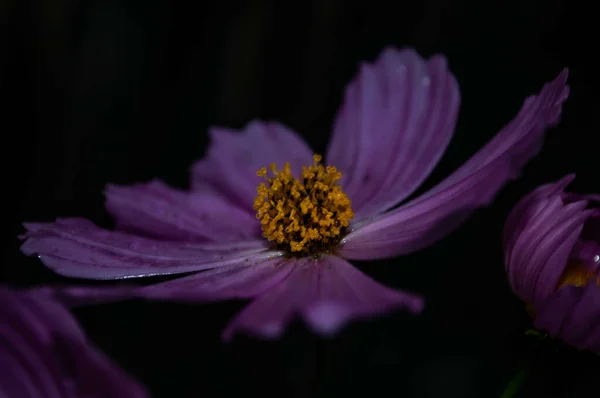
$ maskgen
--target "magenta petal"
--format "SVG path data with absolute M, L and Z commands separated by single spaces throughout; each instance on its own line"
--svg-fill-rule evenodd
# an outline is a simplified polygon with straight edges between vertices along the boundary
M 578 349 L 587 349 L 600 353 L 600 289 L 593 280 L 584 287 L 567 286 L 560 289 L 538 304 L 536 311 L 535 327 L 548 332 L 552 337 L 560 339 Z
M 246 261 L 242 264 L 236 264 L 217 268 L 170 281 L 138 289 L 137 294 L 141 297 L 152 299 L 164 299 L 191 302 L 192 301 L 211 301 L 231 299 L 243 299 L 255 297 L 277 285 L 288 276 L 293 269 L 288 259 L 279 256 L 267 260 L 253 261 Z
M 221 265 L 215 268 L 165 282 L 142 287 L 137 286 L 97 287 L 84 287 L 74 286 L 50 287 L 46 286 L 36 289 L 36 291 L 45 294 L 70 307 L 83 306 L 116 302 L 133 298 L 155 300 L 165 300 L 181 302 L 206 302 L 231 299 L 242 299 L 253 298 L 272 288 L 288 276 L 293 269 L 288 260 L 275 252 L 271 258 L 254 260 L 250 258 L 246 261 Z
M 205 158 L 195 163 L 192 168 L 192 189 L 197 190 L 204 190 L 208 185 L 216 188 L 227 196 L 235 198 L 237 203 L 254 213 L 252 209 L 253 200 L 256 195 L 256 188 L 263 180 L 255 175 L 259 169 L 267 166 L 271 163 L 275 163 L 281 168 L 286 161 L 290 163 L 293 172 L 297 174 L 302 171 L 302 166 L 307 166 L 313 163 L 311 149 L 291 130 L 276 122 L 267 122 L 253 121 L 240 131 L 223 128 L 213 128 L 210 132 L 212 140 Z
M 555 183 L 542 185 L 522 198 L 513 208 L 506 221 L 503 236 L 503 245 L 509 257 L 516 240 L 518 239 L 519 235 L 528 224 L 547 203 L 548 199 L 554 196 L 564 196 L 564 189 L 575 179 L 575 175 L 571 174 L 564 177 Z
M 420 312 L 423 307 L 422 299 L 416 295 L 400 292 L 384 286 L 369 278 L 343 259 L 332 256 L 326 256 L 318 260 L 309 258 L 291 261 L 288 266 L 293 268 L 285 279 L 252 302 L 234 318 L 224 331 L 223 338 L 229 340 L 236 331 L 243 330 L 264 338 L 276 338 L 282 334 L 286 326 L 297 314 L 301 315 L 315 332 L 325 335 L 333 334 L 353 319 L 375 316 L 400 308 L 413 312 Z
M 412 49 L 398 50 L 388 47 L 373 64 L 364 64 L 356 78 L 347 87 L 343 104 L 338 113 L 326 159 L 328 163 L 337 167 L 344 175 L 340 183 L 352 201 L 357 220 L 385 211 L 410 195 L 430 173 L 441 157 L 448 145 L 455 127 L 460 103 L 460 95 L 457 81 L 448 69 L 446 59 L 439 54 L 425 61 Z
M 583 211 L 588 202 L 579 202 L 563 206 L 557 197 L 549 200 L 546 206 L 540 212 L 537 217 L 520 235 L 510 251 L 510 256 L 505 259 L 508 276 L 515 293 L 525 301 L 535 305 L 554 291 L 566 266 L 571 252 L 581 233 L 585 221 L 589 216 L 589 211 Z
M 126 186 L 108 185 L 106 189 L 106 207 L 109 213 L 114 217 L 118 228 L 124 230 L 160 239 L 179 240 L 201 240 L 236 241 L 260 236 L 260 227 L 254 215 L 243 209 L 238 208 L 222 196 L 210 192 L 190 193 L 174 189 L 159 181 L 152 181 L 148 183 Z
M 505 265 L 508 277 L 514 292 L 523 300 L 535 305 L 554 291 L 583 230 L 585 221 L 590 217 L 591 211 L 585 209 L 588 201 L 581 201 L 564 204 L 564 195 L 563 189 L 572 181 L 573 176 L 568 176 L 553 184 L 543 185 L 526 196 L 515 206 L 508 218 L 505 226 L 504 235 Z
M 19 292 L 0 286 L 0 396 L 7 397 L 51 398 L 78 397 L 101 398 L 107 397 L 124 398 L 137 398 L 150 396 L 143 388 L 124 373 L 111 361 L 89 344 L 79 326 L 66 310 L 48 297 L 38 292 Z
M 25 223 L 27 231 L 21 250 L 25 255 L 37 255 L 42 262 L 59 274 L 67 276 L 94 279 L 114 279 L 178 273 L 203 270 L 231 264 L 243 263 L 247 260 L 257 261 L 263 258 L 269 258 L 273 254 L 267 251 L 268 242 L 260 240 L 231 243 L 188 243 L 159 241 L 135 236 L 125 233 L 105 230 L 84 219 L 60 219 L 53 223 Z
M 558 121 L 563 103 L 568 95 L 568 89 L 566 85 L 567 71 L 565 70 L 552 82 L 544 86 L 538 96 L 529 97 L 516 117 L 485 146 L 461 167 L 430 191 L 410 202 L 369 222 L 359 225 L 343 240 L 340 253 L 343 257 L 351 259 L 378 259 L 408 253 L 431 245 L 456 228 L 477 209 L 490 203 L 503 185 L 517 176 L 520 170 L 538 151 L 543 141 L 544 131 Z
M 517 116 L 501 130 L 498 134 L 456 171 L 430 191 L 429 195 L 442 190 L 462 180 L 478 170 L 485 167 L 499 159 L 502 159 L 509 164 L 514 178 L 525 164 L 540 151 L 543 142 L 544 134 L 548 128 L 553 127 L 558 123 L 562 111 L 562 107 L 569 95 L 569 87 L 566 83 L 568 78 L 568 69 L 564 69 L 552 82 L 545 84 L 538 95 L 527 97 Z

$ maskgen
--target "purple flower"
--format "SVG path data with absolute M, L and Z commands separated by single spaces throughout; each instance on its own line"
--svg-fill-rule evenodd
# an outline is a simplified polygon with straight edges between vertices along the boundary
M 527 304 L 536 328 L 546 331 L 554 338 L 559 338 L 577 348 L 600 352 L 600 209 L 589 208 L 589 203 L 600 201 L 599 195 L 578 195 L 563 192 L 565 188 L 574 178 L 573 174 L 555 183 L 541 186 L 523 198 L 515 207 L 507 219 L 504 234 L 505 266 L 512 289 Z
M 61 275 L 92 279 L 114 279 L 195 272 L 174 280 L 141 288 L 135 293 L 153 299 L 201 300 L 254 299 L 224 330 L 225 339 L 240 329 L 266 337 L 280 336 L 290 318 L 300 314 L 317 333 L 333 333 L 352 319 L 373 316 L 401 308 L 415 313 L 423 310 L 422 298 L 413 294 L 392 290 L 367 277 L 347 261 L 383 259 L 416 251 L 429 246 L 453 230 L 477 208 L 489 204 L 502 186 L 518 175 L 520 168 L 540 150 L 546 129 L 559 121 L 563 102 L 568 98 L 567 69 L 535 96 L 528 97 L 517 116 L 467 162 L 430 191 L 397 207 L 417 189 L 441 158 L 453 134 L 460 103 L 459 87 L 443 56 L 437 55 L 425 60 L 411 49 L 386 49 L 373 64 L 363 64 L 357 77 L 349 85 L 333 127 L 333 134 L 326 156 L 328 168 L 294 132 L 278 123 L 253 121 L 240 132 L 223 128 L 212 128 L 208 154 L 192 167 L 191 193 L 175 190 L 158 181 L 132 186 L 108 186 L 106 207 L 116 220 L 118 231 L 106 231 L 83 219 L 61 219 L 53 223 L 27 223 L 23 253 L 37 256 L 49 267 Z
M 12 398 L 140 398 L 149 396 L 144 389 L 125 374 L 112 362 L 88 343 L 82 331 L 66 309 L 41 291 L 17 291 L 0 285 L 0 397 Z

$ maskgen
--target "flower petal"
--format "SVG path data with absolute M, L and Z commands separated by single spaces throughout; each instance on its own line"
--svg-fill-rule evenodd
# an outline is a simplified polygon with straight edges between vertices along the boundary
M 207 269 L 249 261 L 260 261 L 275 255 L 267 250 L 268 242 L 259 240 L 233 243 L 189 243 L 159 241 L 135 236 L 125 233 L 105 230 L 84 219 L 60 219 L 53 223 L 28 223 L 24 225 L 28 231 L 23 237 L 27 239 L 20 249 L 25 255 L 36 255 L 49 267 L 59 274 L 67 276 L 94 279 L 112 279 L 183 273 Z
M 556 289 L 561 275 L 567 265 L 570 254 L 580 235 L 585 221 L 589 216 L 589 211 L 584 210 L 587 202 L 579 202 L 563 205 L 559 197 L 554 197 L 545 201 L 546 203 L 519 235 L 512 248 L 507 250 L 505 264 L 510 282 L 516 294 L 524 300 L 536 306 L 539 301 L 544 299 Z
M 543 207 L 547 205 L 548 199 L 554 196 L 564 196 L 564 189 L 575 179 L 575 175 L 571 174 L 552 184 L 545 184 L 539 187 L 522 198 L 514 207 L 510 213 L 506 221 L 503 236 L 503 246 L 507 253 L 508 258 L 513 247 L 521 232 L 528 226 L 529 222 L 537 216 Z
M 563 105 L 569 95 L 569 87 L 566 83 L 568 78 L 568 69 L 565 68 L 553 81 L 545 84 L 538 95 L 526 98 L 517 116 L 509 123 L 490 141 L 455 172 L 431 190 L 429 195 L 436 193 L 462 180 L 478 170 L 485 167 L 499 159 L 504 159 L 510 163 L 515 177 L 526 163 L 539 152 L 543 143 L 544 135 L 547 129 L 555 126 L 559 121 Z
M 535 327 L 548 332 L 553 338 L 559 338 L 574 347 L 581 350 L 588 349 L 595 352 L 600 352 L 600 288 L 592 281 L 584 287 L 567 286 L 560 289 L 536 306 L 536 312 Z
M 0 395 L 8 397 L 49 398 L 78 397 L 113 397 L 132 398 L 149 396 L 145 390 L 117 367 L 114 363 L 88 344 L 82 331 L 67 311 L 48 297 L 36 292 L 18 292 L 0 286 L 0 386 Z
M 253 121 L 240 131 L 223 128 L 213 128 L 210 132 L 212 141 L 205 158 L 195 163 L 192 168 L 192 189 L 197 190 L 206 189 L 207 185 L 214 187 L 227 196 L 236 199 L 236 203 L 254 213 L 252 209 L 253 200 L 256 195 L 256 187 L 263 181 L 255 175 L 259 169 L 267 166 L 271 163 L 275 163 L 281 168 L 285 162 L 289 162 L 294 173 L 299 173 L 303 167 L 313 163 L 311 149 L 293 131 L 276 122 L 269 122 Z
M 456 228 L 475 210 L 490 203 L 504 184 L 516 177 L 523 165 L 536 154 L 541 146 L 546 128 L 554 125 L 558 121 L 563 103 L 568 96 L 567 71 L 565 70 L 552 82 L 544 86 L 538 96 L 529 97 L 525 102 L 519 114 L 485 146 L 460 168 L 428 192 L 412 201 L 390 212 L 359 225 L 344 240 L 339 254 L 343 257 L 351 259 L 375 259 L 389 257 L 418 250 L 432 244 Z
M 159 181 L 152 181 L 147 183 L 128 186 L 108 185 L 106 189 L 106 208 L 114 218 L 119 229 L 161 239 L 176 240 L 201 240 L 238 241 L 260 236 L 260 226 L 255 216 L 244 209 L 237 207 L 222 196 L 215 193 L 205 192 L 190 193 L 174 189 Z
M 133 298 L 155 300 L 165 300 L 181 302 L 206 302 L 231 299 L 242 299 L 253 298 L 270 289 L 287 277 L 294 268 L 286 258 L 279 256 L 267 260 L 249 261 L 222 266 L 165 282 L 155 284 L 143 287 L 133 285 L 129 286 L 108 287 L 70 286 L 54 287 L 44 286 L 35 290 L 45 294 L 51 296 L 65 305 L 75 307 L 116 302 Z
M 332 256 L 326 256 L 316 260 L 309 258 L 297 260 L 287 278 L 260 296 L 251 303 L 234 318 L 224 331 L 223 338 L 228 341 L 236 331 L 244 330 L 264 338 L 276 338 L 282 334 L 287 323 L 291 321 L 296 314 L 301 314 L 312 329 L 319 334 L 328 335 L 333 334 L 353 319 L 363 318 L 378 315 L 400 308 L 413 312 L 420 312 L 423 307 L 422 299 L 416 295 L 400 292 L 384 286 L 366 276 L 343 259 Z
M 357 77 L 347 88 L 343 104 L 339 111 L 334 127 L 333 135 L 326 158 L 328 163 L 338 168 L 344 175 L 340 183 L 352 201 L 357 220 L 385 211 L 410 195 L 430 173 L 441 157 L 448 145 L 454 130 L 458 114 L 460 99 L 458 84 L 448 69 L 446 59 L 439 54 L 425 61 L 412 49 L 398 50 L 388 47 L 373 64 L 364 64 Z
M 195 301 L 211 301 L 231 299 L 242 299 L 253 298 L 274 287 L 288 276 L 294 268 L 288 259 L 281 257 L 277 257 L 266 261 L 251 263 L 250 261 L 239 264 L 224 266 L 170 281 L 149 286 L 138 289 L 137 293 L 139 297 L 153 299 L 164 299 L 188 302 Z
M 568 195 L 563 191 L 574 178 L 572 174 L 555 183 L 543 185 L 524 197 L 514 208 L 507 219 L 503 236 L 505 255 L 505 266 L 513 291 L 523 300 L 535 305 L 554 291 L 575 248 L 582 247 L 580 239 L 585 223 L 593 212 L 585 209 L 588 201 L 582 200 L 564 203 Z

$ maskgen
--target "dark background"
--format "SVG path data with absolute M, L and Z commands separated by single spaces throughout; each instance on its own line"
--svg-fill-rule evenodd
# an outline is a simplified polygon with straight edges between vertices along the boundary
M 542 153 L 526 166 L 522 178 L 506 187 L 491 207 L 477 212 L 463 227 L 435 246 L 402 258 L 358 266 L 369 275 L 389 285 L 423 293 L 428 309 L 419 317 L 397 313 L 387 318 L 350 325 L 335 340 L 318 340 L 297 321 L 280 342 L 263 342 L 239 335 L 231 344 L 220 343 L 220 330 L 244 303 L 234 302 L 195 306 L 130 301 L 75 311 L 91 339 L 132 374 L 147 384 L 156 397 L 231 397 L 254 396 L 301 397 L 369 396 L 376 397 L 498 397 L 507 383 L 528 360 L 535 363 L 519 396 L 575 397 L 598 392 L 599 357 L 547 344 L 537 347 L 536 339 L 523 336 L 531 324 L 522 304 L 511 293 L 504 274 L 501 238 L 504 219 L 517 200 L 532 188 L 576 171 L 578 177 L 571 189 L 583 192 L 600 192 L 597 177 L 599 117 L 596 19 L 591 5 L 576 1 L 463 1 L 438 0 L 353 3 L 339 0 L 220 2 L 46 0 L 42 1 L 0 0 L 0 120 L 2 132 L 2 280 L 19 287 L 64 280 L 18 252 L 22 221 L 49 221 L 58 216 L 84 216 L 105 227 L 112 224 L 103 207 L 102 189 L 107 182 L 127 184 L 158 177 L 177 187 L 187 187 L 189 165 L 203 155 L 209 125 L 241 127 L 253 118 L 278 120 L 298 131 L 316 151 L 323 153 L 344 88 L 362 60 L 372 61 L 386 45 L 414 47 L 423 57 L 442 52 L 461 86 L 462 104 L 457 130 L 446 155 L 424 186 L 429 188 L 468 158 L 515 115 L 525 97 L 536 92 L 566 66 L 570 67 L 571 97 L 566 103 L 561 124 L 549 134 Z

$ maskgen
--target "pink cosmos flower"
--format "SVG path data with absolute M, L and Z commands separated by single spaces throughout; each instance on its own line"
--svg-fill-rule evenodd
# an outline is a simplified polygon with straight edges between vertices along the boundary
M 13 398 L 144 398 L 149 396 L 145 389 L 120 370 L 115 364 L 90 345 L 82 331 L 66 309 L 47 295 L 37 291 L 17 291 L 0 285 L 0 397 Z
M 106 191 L 106 208 L 116 220 L 117 231 L 104 230 L 83 219 L 60 219 L 53 223 L 27 223 L 23 253 L 38 256 L 44 264 L 63 276 L 93 279 L 119 279 L 194 272 L 171 281 L 141 288 L 135 293 L 148 298 L 199 301 L 239 298 L 254 300 L 225 327 L 224 339 L 239 329 L 265 337 L 279 337 L 289 320 L 299 314 L 317 333 L 333 333 L 350 320 L 385 313 L 399 308 L 413 312 L 421 311 L 424 305 L 420 296 L 387 288 L 358 271 L 347 260 L 376 260 L 410 253 L 429 246 L 456 228 L 477 208 L 489 204 L 506 181 L 516 178 L 521 167 L 539 151 L 547 128 L 557 123 L 568 92 L 566 69 L 536 96 L 528 97 L 516 117 L 465 164 L 427 193 L 398 206 L 426 179 L 448 146 L 458 117 L 460 99 L 459 88 L 442 55 L 424 59 L 411 49 L 386 49 L 373 64 L 363 64 L 357 77 L 349 84 L 333 127 L 333 134 L 325 158 L 329 167 L 324 167 L 310 149 L 293 131 L 276 122 L 250 122 L 241 132 L 217 127 L 210 131 L 212 141 L 205 157 L 192 166 L 191 191 L 179 191 L 157 181 L 131 186 L 109 186 Z M 85 288 L 77 292 L 78 299 L 86 297 Z
M 589 204 L 600 200 L 599 195 L 580 195 L 565 193 L 564 189 L 574 178 L 573 174 L 555 183 L 541 186 L 522 199 L 515 207 L 507 219 L 504 234 L 505 266 L 512 289 L 527 304 L 536 328 L 546 331 L 554 338 L 558 338 L 578 349 L 588 349 L 600 353 L 600 208 L 590 208 Z

